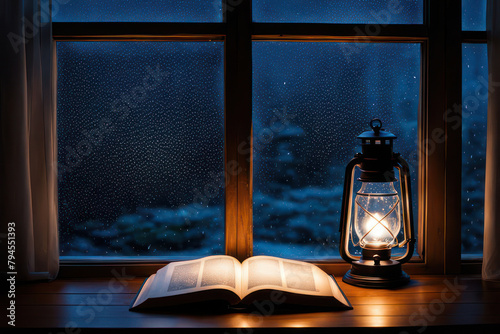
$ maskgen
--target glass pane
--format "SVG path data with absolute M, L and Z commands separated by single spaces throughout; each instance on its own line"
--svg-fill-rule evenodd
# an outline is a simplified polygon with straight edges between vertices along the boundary
M 103 1 L 87 0 L 55 0 L 53 3 L 53 21 L 56 22 L 222 22 L 222 0 L 150 0 L 107 0 Z
M 253 20 L 256 22 L 278 22 L 301 23 L 312 23 L 375 24 L 381 25 L 392 24 L 423 24 L 423 0 L 394 1 L 392 0 L 378 0 L 374 1 L 358 0 L 349 1 L 341 0 L 253 0 Z M 366 34 L 373 34 L 374 28 L 370 26 L 370 30 Z
M 254 253 L 297 258 L 317 258 L 338 256 L 339 224 L 345 167 L 357 152 L 361 151 L 360 140 L 355 138 L 368 128 L 368 123 L 373 117 L 382 119 L 385 128 L 398 136 L 394 146 L 411 165 L 415 225 L 417 216 L 418 124 L 421 52 L 419 43 L 329 43 L 296 42 L 253 42 L 253 90 L 254 178 L 253 183 Z
M 462 254 L 477 254 L 481 257 L 483 252 L 484 204 L 486 142 L 487 116 L 488 82 L 487 44 L 463 44 L 463 76 L 462 91 L 463 97 L 462 119 L 462 148 L 463 152 L 462 159 Z
M 472 31 L 486 31 L 486 6 L 487 0 L 462 0 L 462 29 Z
M 223 189 L 224 155 L 224 82 L 224 44 L 219 42 L 57 42 L 58 68 L 58 114 L 59 216 L 61 255 L 116 256 L 204 255 L 224 252 L 224 193 Z

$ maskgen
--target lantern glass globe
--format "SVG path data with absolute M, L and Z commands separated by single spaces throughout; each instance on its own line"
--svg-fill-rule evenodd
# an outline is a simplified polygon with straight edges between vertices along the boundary
M 359 239 L 359 245 L 363 248 L 380 249 L 387 248 L 391 248 L 397 245 L 397 236 L 401 228 L 400 199 L 398 194 L 394 187 L 393 182 L 363 182 L 361 189 L 358 191 L 355 200 L 355 208 L 354 227 L 356 234 Z

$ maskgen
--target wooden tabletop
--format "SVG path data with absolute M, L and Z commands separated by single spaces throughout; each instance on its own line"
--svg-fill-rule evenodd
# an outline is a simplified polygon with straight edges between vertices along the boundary
M 110 278 L 77 280 L 69 279 L 50 282 L 18 285 L 16 293 L 16 327 L 47 328 L 61 329 L 63 333 L 80 333 L 80 329 L 89 328 L 138 328 L 202 328 L 247 329 L 237 331 L 243 333 L 249 333 L 248 329 L 270 328 L 274 330 L 295 328 L 326 329 L 336 328 L 335 333 L 344 331 L 355 332 L 354 328 L 389 329 L 399 333 L 403 329 L 416 333 L 429 332 L 442 326 L 481 326 L 488 331 L 500 329 L 500 283 L 482 281 L 479 276 L 413 276 L 410 285 L 397 289 L 367 289 L 350 286 L 344 283 L 337 276 L 336 280 L 353 306 L 353 310 L 337 311 L 295 311 L 276 309 L 272 306 L 266 304 L 262 311 L 242 312 L 223 312 L 211 310 L 191 312 L 187 310 L 172 312 L 159 311 L 147 313 L 129 312 L 129 305 L 145 278 L 122 277 L 116 272 L 116 277 Z M 2 327 L 8 326 L 3 319 Z

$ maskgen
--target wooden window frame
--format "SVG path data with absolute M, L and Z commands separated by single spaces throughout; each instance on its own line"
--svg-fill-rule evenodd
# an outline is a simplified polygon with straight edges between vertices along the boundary
M 462 26 L 460 25 L 461 34 L 460 39 L 460 60 L 459 64 L 460 70 L 460 82 L 462 82 L 462 74 L 461 70 L 462 66 L 462 50 L 463 44 L 487 44 L 487 31 L 470 31 L 462 30 Z M 460 265 L 460 273 L 480 273 L 482 264 L 482 257 L 467 256 L 460 255 L 461 262 Z M 457 150 L 459 149 L 460 155 L 456 157 L 453 162 L 460 166 L 460 178 L 457 177 L 456 181 L 460 186 L 457 190 L 461 192 L 461 185 L 462 149 L 462 126 L 460 126 L 460 137 L 455 137 L 459 142 Z M 460 88 L 460 99 L 463 98 L 461 87 Z M 455 204 L 461 208 L 461 198 L 460 202 Z M 458 214 L 461 220 L 461 209 Z
M 421 87 L 419 126 L 420 159 L 418 174 L 418 255 L 409 263 L 405 264 L 405 270 L 410 274 L 454 274 L 462 272 L 477 273 L 480 269 L 478 262 L 462 264 L 460 251 L 461 237 L 461 225 L 460 196 L 455 196 L 461 192 L 461 129 L 454 129 L 448 121 L 446 111 L 461 103 L 461 45 L 463 41 L 485 40 L 485 34 L 473 32 L 461 32 L 461 1 L 451 0 L 424 0 L 424 24 L 409 25 L 401 24 L 379 25 L 380 34 L 361 39 L 355 31 L 363 31 L 368 25 L 360 24 L 269 23 L 252 23 L 252 0 L 242 0 L 239 4 L 224 12 L 223 23 L 114 23 L 52 23 L 54 41 L 225 41 L 225 169 L 231 163 L 237 162 L 241 172 L 234 174 L 226 173 L 225 204 L 225 235 L 226 253 L 242 260 L 252 255 L 253 238 L 252 231 L 252 150 L 239 150 L 240 143 L 252 144 L 252 41 L 308 41 L 379 42 L 417 42 L 422 44 Z M 93 261 L 88 258 L 61 260 L 60 277 L 108 276 L 115 269 L 126 268 L 131 275 L 149 275 L 175 258 L 163 258 L 143 260 L 114 258 L 104 261 Z M 331 273 L 338 276 L 346 272 L 349 265 L 340 259 L 327 261 L 311 261 Z M 446 140 L 435 140 L 434 134 L 444 130 Z

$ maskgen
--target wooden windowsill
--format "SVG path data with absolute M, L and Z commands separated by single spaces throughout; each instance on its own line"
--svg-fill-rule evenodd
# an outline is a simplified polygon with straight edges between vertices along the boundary
M 87 328 L 102 329 L 135 328 L 155 328 L 186 329 L 192 328 L 217 329 L 246 329 L 240 333 L 250 333 L 248 329 L 274 328 L 273 332 L 278 329 L 305 328 L 321 330 L 335 328 L 335 332 L 366 328 L 398 332 L 404 330 L 417 333 L 425 326 L 426 333 L 436 331 L 443 326 L 481 326 L 486 329 L 493 329 L 500 326 L 500 283 L 482 281 L 478 275 L 445 276 L 413 275 L 410 285 L 397 289 L 365 289 L 351 286 L 342 282 L 340 277 L 335 278 L 355 309 L 345 311 L 297 312 L 267 311 L 260 314 L 247 312 L 229 313 L 200 313 L 194 314 L 187 312 L 168 313 L 164 312 L 145 313 L 129 312 L 128 307 L 143 281 L 143 277 L 119 277 L 123 274 L 116 271 L 114 278 L 76 279 L 60 279 L 52 282 L 21 284 L 16 288 L 16 327 L 25 327 L 51 329 L 52 333 L 80 333 L 79 329 Z

